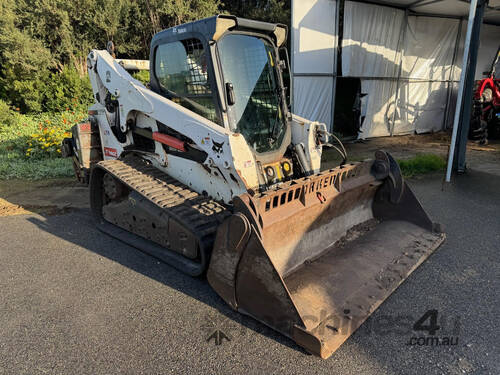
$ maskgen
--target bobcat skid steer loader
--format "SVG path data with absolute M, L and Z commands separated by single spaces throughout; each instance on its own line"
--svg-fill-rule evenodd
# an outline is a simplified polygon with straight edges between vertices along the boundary
M 193 276 L 205 275 L 213 288 L 231 307 L 260 321 L 294 340 L 310 352 L 325 358 L 331 355 L 347 338 L 444 240 L 444 235 L 428 216 L 402 177 L 398 165 L 388 153 L 378 151 L 373 160 L 348 164 L 344 162 L 336 168 L 320 171 L 322 147 L 335 147 L 345 160 L 345 149 L 327 130 L 325 125 L 290 113 L 282 73 L 287 67 L 287 58 L 281 58 L 287 32 L 285 25 L 265 23 L 225 15 L 212 17 L 164 30 L 153 37 L 149 62 L 114 59 L 112 51 L 92 50 L 88 56 L 88 69 L 96 103 L 89 107 L 89 120 L 73 127 L 72 138 L 63 141 L 63 154 L 73 158 L 75 173 L 82 182 L 89 182 L 91 209 L 101 230 Z M 125 69 L 149 68 L 151 80 L 147 86 L 134 79 Z

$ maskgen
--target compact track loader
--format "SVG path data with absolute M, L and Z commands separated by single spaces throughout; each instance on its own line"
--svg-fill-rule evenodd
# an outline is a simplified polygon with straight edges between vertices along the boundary
M 101 230 L 193 276 L 205 275 L 213 288 L 231 307 L 260 321 L 294 340 L 310 352 L 326 358 L 392 293 L 402 281 L 445 240 L 439 226 L 433 223 L 403 180 L 398 165 L 389 154 L 379 150 L 373 160 L 347 164 L 345 149 L 323 124 L 290 113 L 282 73 L 288 68 L 284 47 L 287 31 L 285 25 L 265 23 L 223 15 L 209 18 L 164 30 L 153 37 L 149 62 L 114 59 L 112 50 L 91 50 L 87 61 L 95 102 L 90 108 L 88 120 L 73 127 L 72 136 L 62 144 L 64 156 L 72 157 L 77 179 L 90 185 L 91 210 Z M 344 160 L 337 168 L 321 171 L 322 147 L 335 147 Z M 147 86 L 134 79 L 126 70 L 150 69 L 150 81 Z

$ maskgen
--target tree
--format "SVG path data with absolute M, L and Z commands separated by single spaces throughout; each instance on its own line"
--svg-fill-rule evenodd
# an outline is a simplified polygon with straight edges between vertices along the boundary
M 234 0 L 223 3 L 218 0 L 0 0 L 0 94 L 0 99 L 24 111 L 55 110 L 78 90 L 89 91 L 88 82 L 77 77 L 85 77 L 87 69 L 86 58 L 91 49 L 105 49 L 108 40 L 113 40 L 119 57 L 149 59 L 149 45 L 154 34 L 169 27 L 222 13 L 229 13 L 242 17 L 289 24 L 290 0 Z
M 42 42 L 45 47 L 49 49 L 54 61 L 54 67 L 61 72 L 63 66 L 71 62 L 73 58 L 73 40 L 72 35 L 73 31 L 70 22 L 69 16 L 64 6 L 69 1 L 63 0 L 17 0 L 16 14 L 17 18 L 16 24 L 17 28 L 31 37 Z
M 0 13 L 3 15 L 0 19 L 0 94 L 1 98 L 24 111 L 38 111 L 42 110 L 41 101 L 44 84 L 49 74 L 49 69 L 54 68 L 54 61 L 49 49 L 45 48 L 42 42 L 31 36 L 26 32 L 19 29 L 15 22 L 17 18 L 14 10 L 13 2 L 9 0 L 0 0 Z
M 222 8 L 226 12 L 242 17 L 274 23 L 282 23 L 290 26 L 291 8 L 291 0 L 234 0 L 225 2 Z

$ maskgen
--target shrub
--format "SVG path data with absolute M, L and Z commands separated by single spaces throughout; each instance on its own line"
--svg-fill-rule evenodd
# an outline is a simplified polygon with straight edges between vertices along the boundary
M 142 83 L 146 86 L 148 86 L 150 82 L 150 72 L 147 70 L 142 70 L 132 74 L 132 77 L 136 79 Z
M 31 134 L 27 142 L 26 157 L 33 159 L 40 159 L 50 157 L 58 157 L 61 153 L 61 143 L 64 138 L 70 136 L 71 134 L 62 128 L 54 127 L 49 128 L 45 127 L 41 132 Z
M 0 77 L 0 86 L 8 87 L 8 93 L 3 94 L 4 99 L 12 105 L 19 108 L 22 113 L 61 112 L 69 109 L 75 106 L 88 107 L 93 100 L 91 87 L 88 75 L 81 77 L 74 67 L 64 66 L 61 72 L 54 72 L 44 71 L 38 74 L 35 78 L 23 79 L 21 77 L 13 76 L 14 72 L 8 69 L 4 72 L 6 78 Z M 7 103 L 4 102 L 4 105 L 0 104 L 0 111 L 3 111 L 4 107 Z M 0 121 L 4 120 L 1 113 L 0 115 Z
M 15 15 L 9 12 L 9 4 L 14 4 L 15 2 L 0 1 L 0 8 L 2 16 L 0 18 L 0 97 L 16 107 L 20 108 L 22 112 L 38 112 L 42 110 L 42 92 L 49 75 L 49 69 L 54 67 L 53 60 L 49 50 L 43 46 L 43 42 L 29 35 L 26 30 L 18 29 L 15 24 L 16 20 Z
M 74 106 L 87 106 L 93 101 L 92 90 L 88 75 L 81 77 L 74 67 L 65 66 L 60 72 L 50 74 L 50 80 L 46 83 L 44 92 L 43 107 L 44 111 L 49 112 L 58 112 L 66 110 Z
M 62 139 L 73 125 L 80 122 L 87 117 L 87 111 L 80 107 L 74 106 L 70 110 L 59 113 L 47 113 L 31 115 L 25 115 L 14 112 L 15 120 L 11 126 L 0 127 L 0 179 L 21 178 L 36 179 L 52 177 L 63 177 L 72 175 L 71 159 L 60 158 L 61 154 L 58 151 Z
M 11 126 L 15 121 L 15 114 L 11 109 L 8 104 L 0 99 L 0 128 L 7 126 Z

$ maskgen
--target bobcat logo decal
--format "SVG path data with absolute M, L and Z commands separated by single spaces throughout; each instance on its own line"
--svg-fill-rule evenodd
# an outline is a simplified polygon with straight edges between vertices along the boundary
M 212 150 L 217 153 L 222 153 L 222 147 L 224 143 L 224 142 L 219 143 L 212 140 L 213 145 Z

